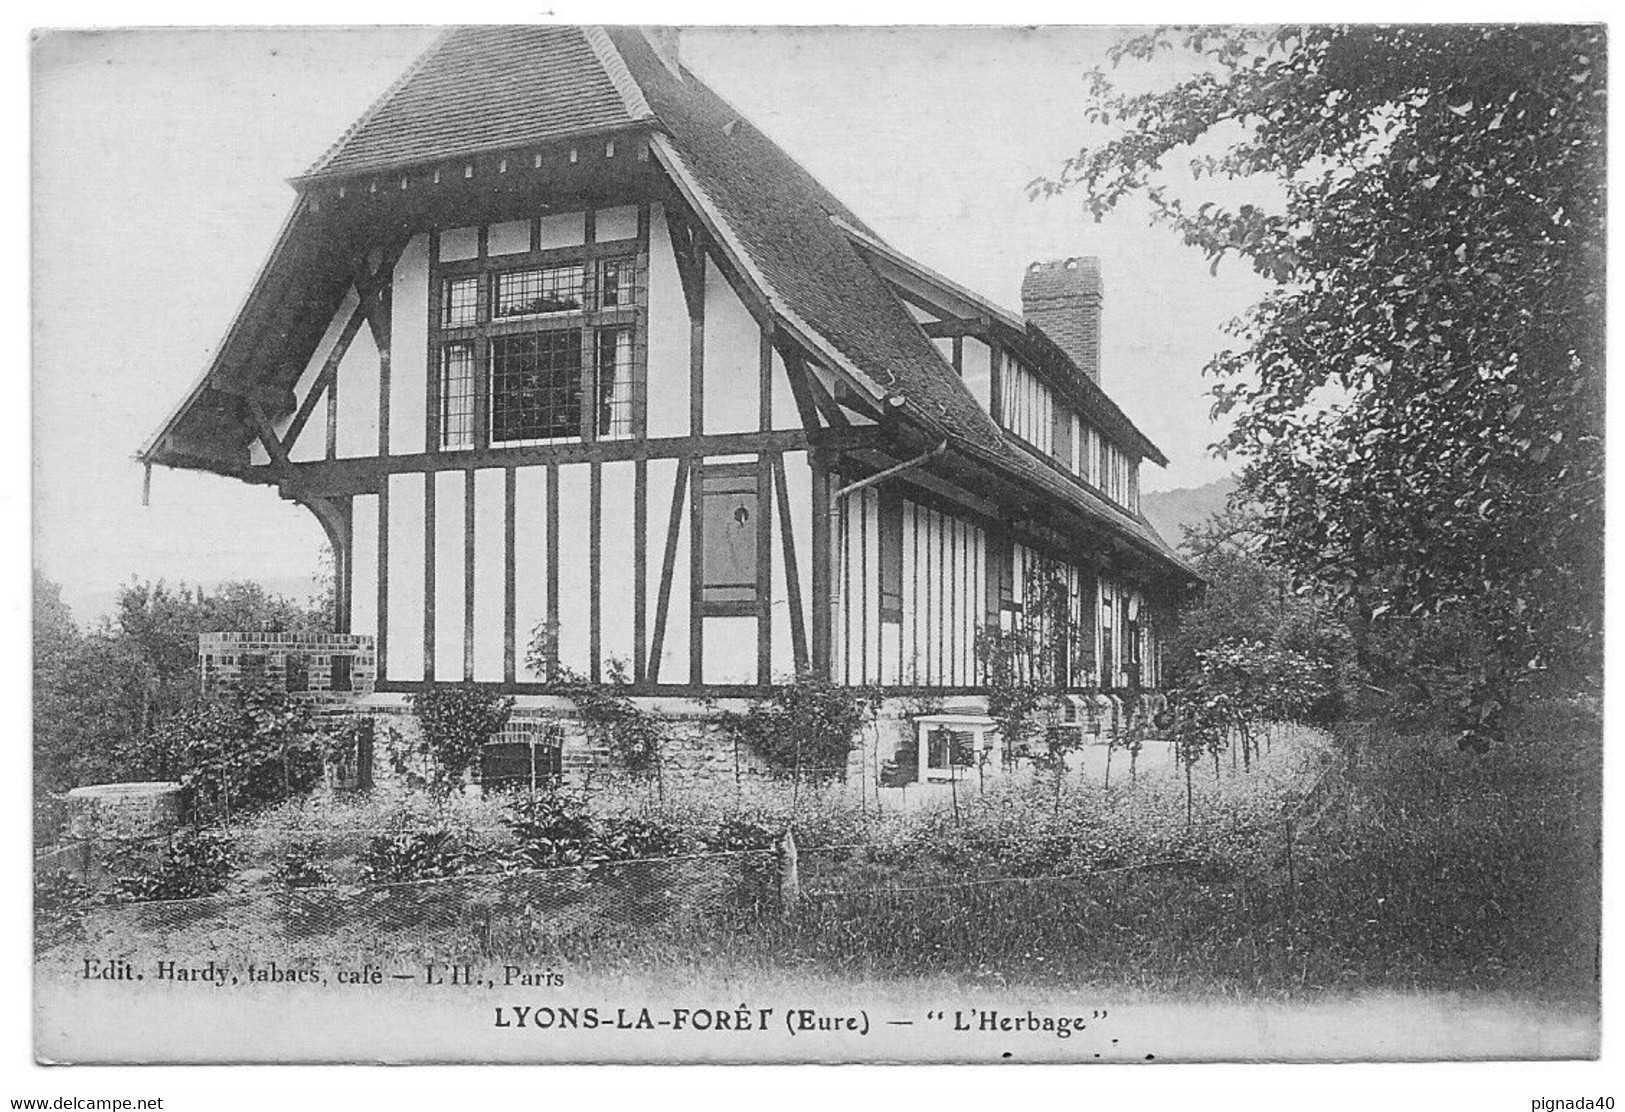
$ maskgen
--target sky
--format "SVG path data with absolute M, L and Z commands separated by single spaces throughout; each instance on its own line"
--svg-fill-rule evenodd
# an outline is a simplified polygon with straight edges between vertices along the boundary
M 304 170 L 423 48 L 433 29 L 389 28 L 60 32 L 41 35 L 33 44 L 33 317 L 34 561 L 86 621 L 131 577 L 206 584 L 250 578 L 296 594 L 307 588 L 323 536 L 313 518 L 268 490 L 201 473 L 155 470 L 149 507 L 141 503 L 142 469 L 131 458 L 200 374 L 241 302 L 295 197 L 286 180 Z M 1199 254 L 1133 209 L 1094 224 L 1076 196 L 1030 201 L 1025 186 L 1101 135 L 1086 130 L 1081 117 L 1084 71 L 1102 62 L 1121 29 L 1093 28 L 694 28 L 683 34 L 684 61 L 747 117 L 783 145 L 895 247 L 1001 304 L 1018 310 L 1020 275 L 1030 261 L 1074 255 L 1100 256 L 1104 275 L 1103 383 L 1122 408 L 1169 455 L 1169 468 L 1144 468 L 1146 491 L 1200 485 L 1233 469 L 1206 450 L 1216 438 L 1200 368 L 1225 342 L 1223 324 L 1261 296 L 1264 286 L 1247 271 L 1226 266 L 1214 277 Z M 1178 79 L 1177 70 L 1125 67 L 1120 79 L 1138 88 Z

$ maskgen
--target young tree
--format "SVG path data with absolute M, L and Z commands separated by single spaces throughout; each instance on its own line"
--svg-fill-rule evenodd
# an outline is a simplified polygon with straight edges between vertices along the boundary
M 1211 361 L 1217 407 L 1236 419 L 1221 447 L 1247 457 L 1242 489 L 1265 509 L 1269 552 L 1349 605 L 1362 662 L 1378 677 L 1396 621 L 1446 622 L 1473 631 L 1461 704 L 1461 744 L 1482 750 L 1498 733 L 1505 706 L 1533 674 L 1558 675 L 1571 686 L 1593 682 L 1600 664 L 1602 574 L 1605 32 L 1601 26 L 1347 26 L 1161 31 L 1120 43 L 1113 62 L 1187 50 L 1199 68 L 1191 78 L 1156 93 L 1120 94 L 1102 71 L 1092 73 L 1086 119 L 1118 128 L 1117 138 L 1068 160 L 1057 179 L 1034 183 L 1035 191 L 1083 190 L 1097 219 L 1132 195 L 1214 262 L 1234 255 L 1279 285 L 1234 328 L 1240 342 Z M 1279 205 L 1226 207 L 1174 186 L 1163 168 L 1200 140 L 1221 153 L 1188 159 L 1192 179 L 1260 177 L 1278 186 Z

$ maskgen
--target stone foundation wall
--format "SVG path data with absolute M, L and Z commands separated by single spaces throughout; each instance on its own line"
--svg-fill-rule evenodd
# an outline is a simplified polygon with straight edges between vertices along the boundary
M 746 700 L 719 700 L 709 707 L 692 700 L 649 698 L 636 700 L 666 724 L 661 774 L 669 787 L 690 788 L 779 779 L 767 763 L 746 744 L 739 744 L 720 727 L 719 711 L 745 709 Z M 540 696 L 519 697 L 501 742 L 557 738 L 561 750 L 559 763 L 563 785 L 580 790 L 629 776 L 606 748 L 592 742 L 567 700 Z M 351 713 L 366 714 L 374 720 L 372 781 L 379 784 L 399 780 L 410 770 L 425 776 L 416 753 L 421 741 L 419 725 L 406 696 L 383 694 L 357 701 Z M 899 699 L 883 709 L 877 723 L 862 730 L 837 781 L 852 783 L 854 793 L 865 776 L 872 782 L 881 766 L 912 732 L 911 704 Z
M 725 710 L 743 711 L 749 701 L 729 698 L 706 705 L 695 700 L 654 697 L 634 700 L 665 723 L 661 773 L 666 787 L 675 789 L 716 788 L 781 780 L 758 754 L 722 730 L 718 714 Z M 500 743 L 523 743 L 532 739 L 549 750 L 557 745 L 559 778 L 570 789 L 583 790 L 636 778 L 610 752 L 590 739 L 567 699 L 544 696 L 520 696 Z M 977 697 L 931 700 L 910 697 L 887 699 L 874 721 L 861 729 L 845 764 L 845 775 L 832 777 L 831 783 L 848 785 L 854 794 L 880 782 L 883 768 L 916 740 L 914 716 L 931 713 L 986 714 L 986 700 Z M 368 715 L 374 722 L 372 783 L 399 781 L 408 770 L 427 776 L 417 751 L 422 737 L 407 695 L 379 694 L 356 700 L 347 712 Z M 1084 745 L 1120 744 L 1129 728 L 1146 729 L 1165 701 L 1159 696 L 1144 697 L 1129 705 L 1116 696 L 1104 696 L 1074 712 L 1071 723 L 1085 731 Z

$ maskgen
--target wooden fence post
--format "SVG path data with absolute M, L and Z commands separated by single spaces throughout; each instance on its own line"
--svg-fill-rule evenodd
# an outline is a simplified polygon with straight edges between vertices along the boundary
M 787 827 L 775 846 L 778 870 L 781 916 L 787 919 L 793 916 L 799 906 L 800 896 L 797 849 L 791 828 Z

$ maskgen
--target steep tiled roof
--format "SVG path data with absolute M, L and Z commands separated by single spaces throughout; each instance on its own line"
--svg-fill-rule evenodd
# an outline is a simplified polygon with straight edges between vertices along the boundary
M 1015 443 L 985 412 L 852 238 L 884 247 L 882 240 L 789 155 L 689 71 L 673 72 L 636 28 L 462 27 L 446 33 L 415 62 L 308 172 L 300 182 L 362 174 L 645 123 L 664 135 L 669 167 L 705 209 L 777 315 L 865 386 L 889 398 L 929 432 L 950 437 L 959 450 L 1011 474 L 1139 542 L 1141 547 L 1180 567 L 1185 565 L 1141 516 L 1130 514 Z M 149 461 L 170 462 L 155 446 L 182 421 L 197 421 L 204 382 L 141 456 Z M 265 285 L 291 248 L 280 243 L 260 281 Z M 270 303 L 246 306 L 242 315 L 281 313 Z
M 641 33 L 623 27 L 609 33 L 686 165 L 781 301 L 887 392 L 903 397 L 907 409 L 953 437 L 959 444 L 1139 539 L 1165 558 L 1183 563 L 1149 524 L 1010 443 L 841 227 L 848 226 L 877 242 L 880 238 L 801 166 L 690 72 L 680 80 L 659 61 Z
M 638 118 L 582 28 L 525 26 L 460 28 L 441 37 L 308 172 L 305 177 L 346 175 L 386 169 L 431 159 L 448 158 L 625 125 Z
M 622 28 L 610 32 L 664 128 L 720 214 L 782 302 L 885 391 L 903 397 L 908 407 L 962 438 L 993 450 L 1000 439 L 999 430 L 957 379 L 886 284 L 827 219 L 832 214 L 863 228 L 863 222 L 779 147 L 691 73 L 680 81 L 666 69 L 637 30 Z

